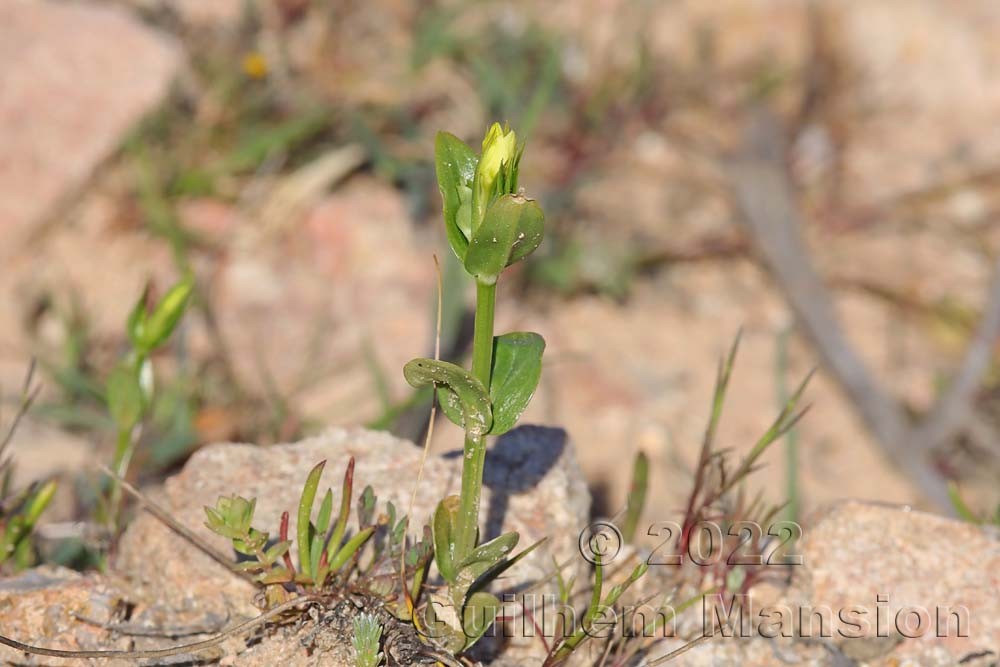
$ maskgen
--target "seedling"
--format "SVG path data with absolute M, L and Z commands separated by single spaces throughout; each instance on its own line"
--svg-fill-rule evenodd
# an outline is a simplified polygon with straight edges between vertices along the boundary
M 126 328 L 131 348 L 111 372 L 107 380 L 105 395 L 107 406 L 116 428 L 116 445 L 112 467 L 118 478 L 125 478 L 137 446 L 141 424 L 151 404 L 153 389 L 153 368 L 150 359 L 151 354 L 168 340 L 183 316 L 194 287 L 193 277 L 189 276 L 173 286 L 152 310 L 147 309 L 148 290 L 143 292 L 129 315 Z M 108 499 L 106 520 L 115 530 L 119 523 L 121 487 L 117 480 L 113 480 Z

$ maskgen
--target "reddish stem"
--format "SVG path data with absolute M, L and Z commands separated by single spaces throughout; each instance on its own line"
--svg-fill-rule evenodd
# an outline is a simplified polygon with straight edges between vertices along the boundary
M 279 532 L 279 539 L 282 541 L 288 541 L 289 523 L 289 511 L 283 511 L 281 518 Z M 286 550 L 283 556 L 284 562 L 287 569 L 294 579 L 295 571 L 291 558 L 289 550 Z

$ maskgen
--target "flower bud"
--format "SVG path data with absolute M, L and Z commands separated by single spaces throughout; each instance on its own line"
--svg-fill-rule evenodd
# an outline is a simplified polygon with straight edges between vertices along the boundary
M 483 218 L 484 212 L 494 198 L 511 193 L 516 189 L 517 169 L 520 156 L 515 131 L 502 127 L 498 123 L 494 123 L 487 132 L 482 144 L 482 151 L 475 178 L 474 188 L 475 214 L 472 224 L 473 232 Z

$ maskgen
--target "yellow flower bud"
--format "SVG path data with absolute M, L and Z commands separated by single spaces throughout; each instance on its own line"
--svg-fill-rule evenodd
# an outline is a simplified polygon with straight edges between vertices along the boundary
M 488 199 L 493 190 L 502 167 L 509 165 L 517 159 L 517 141 L 515 132 L 507 128 L 502 128 L 498 123 L 494 123 L 487 132 L 482 144 L 482 153 L 479 163 L 476 184 L 475 182 L 479 218 L 489 203 Z

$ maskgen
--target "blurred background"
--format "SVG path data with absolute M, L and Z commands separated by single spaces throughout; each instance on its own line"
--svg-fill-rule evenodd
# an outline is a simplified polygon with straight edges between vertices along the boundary
M 497 330 L 536 330 L 548 340 L 543 379 L 525 421 L 564 427 L 573 439 L 599 514 L 622 508 L 635 454 L 651 458 L 649 521 L 674 518 L 690 488 L 719 360 L 742 327 L 742 343 L 718 438 L 737 455 L 748 451 L 810 368 L 819 367 L 805 396 L 812 410 L 769 454 L 750 484 L 798 518 L 837 498 L 859 497 L 949 511 L 944 483 L 955 480 L 974 509 L 991 508 L 1000 500 L 995 341 L 1000 315 L 993 265 L 1000 238 L 1000 6 L 992 0 L 737 1 L 556 0 L 545 2 L 262 0 L 0 0 L 0 384 L 9 418 L 31 358 L 43 387 L 9 449 L 20 483 L 55 476 L 62 480 L 47 522 L 86 518 L 93 495 L 92 461 L 110 461 L 115 431 L 104 404 L 104 380 L 127 345 L 125 319 L 147 284 L 157 297 L 189 269 L 198 277 L 195 298 L 174 339 L 155 356 L 157 392 L 130 477 L 155 484 L 204 444 L 221 441 L 289 442 L 332 425 L 368 425 L 421 441 L 430 405 L 403 382 L 401 364 L 434 351 L 437 254 L 444 275 L 443 356 L 463 360 L 471 340 L 471 300 L 444 239 L 433 166 L 433 133 L 443 128 L 476 145 L 491 121 L 507 122 L 527 141 L 520 182 L 547 213 L 547 237 L 538 253 L 504 275 Z M 434 433 L 435 452 L 460 447 L 459 430 L 444 426 Z

